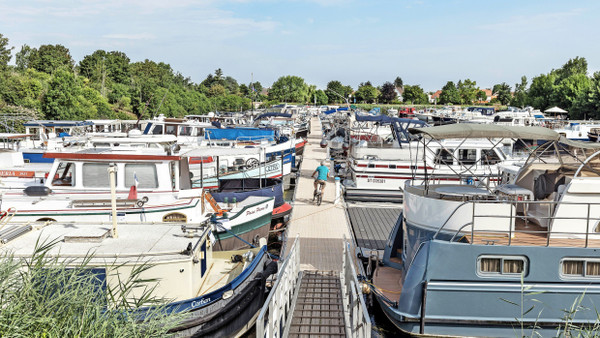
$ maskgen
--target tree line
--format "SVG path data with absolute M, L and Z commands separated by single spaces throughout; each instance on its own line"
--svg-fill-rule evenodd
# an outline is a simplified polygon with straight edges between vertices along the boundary
M 222 69 L 216 70 L 199 83 L 195 83 L 189 78 L 176 71 L 167 63 L 148 60 L 132 62 L 124 52 L 97 50 L 76 63 L 68 48 L 59 44 L 34 47 L 23 45 L 17 52 L 9 44 L 9 39 L 0 34 L 0 113 L 18 109 L 29 109 L 38 113 L 40 118 L 70 120 L 111 118 L 128 119 L 136 118 L 145 119 L 160 113 L 170 117 L 181 117 L 188 114 L 204 114 L 210 111 L 239 111 L 251 109 L 252 101 L 261 102 L 265 106 L 285 102 L 319 105 L 353 103 L 384 104 L 430 104 L 429 96 L 420 85 L 405 84 L 399 76 L 378 86 L 367 81 L 360 83 L 356 89 L 335 79 L 329 82 L 324 90 L 307 83 L 302 77 L 290 75 L 280 77 L 267 89 L 258 81 L 245 84 L 223 73 Z M 513 88 L 505 82 L 493 86 L 493 104 L 511 105 L 519 107 L 532 106 L 542 110 L 555 105 L 568 110 L 572 118 L 599 117 L 600 105 L 600 72 L 588 77 L 586 58 L 575 57 L 558 69 L 533 78 L 530 86 L 525 75 Z M 473 80 L 466 79 L 456 82 L 448 81 L 442 89 L 436 104 L 472 104 L 486 100 L 487 95 Z M 15 65 L 8 65 L 14 54 Z

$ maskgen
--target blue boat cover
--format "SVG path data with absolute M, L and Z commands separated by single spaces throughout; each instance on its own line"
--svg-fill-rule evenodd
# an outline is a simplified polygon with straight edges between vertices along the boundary
M 236 140 L 244 140 L 267 139 L 271 141 L 275 140 L 275 131 L 271 129 L 253 128 L 232 128 L 216 129 L 213 128 L 209 129 L 205 129 L 205 139 L 210 139 L 215 140 L 219 139 Z
M 340 107 L 342 108 L 332 109 L 328 110 L 324 112 L 323 113 L 327 115 L 334 113 L 338 111 L 347 111 L 350 109 L 347 107 Z
M 210 193 L 216 201 L 222 203 L 226 197 L 229 203 L 233 203 L 234 197 L 238 203 L 251 196 L 255 196 L 274 197 L 274 207 L 279 207 L 285 202 L 283 196 L 283 187 L 281 179 L 262 179 L 262 189 L 261 186 L 261 181 L 257 178 L 248 178 L 244 179 L 231 179 L 219 180 L 219 189 Z
M 390 117 L 386 115 L 363 115 L 355 114 L 356 121 L 361 121 L 359 122 L 366 121 L 375 122 L 379 122 L 383 124 L 389 124 L 394 122 L 394 118 Z

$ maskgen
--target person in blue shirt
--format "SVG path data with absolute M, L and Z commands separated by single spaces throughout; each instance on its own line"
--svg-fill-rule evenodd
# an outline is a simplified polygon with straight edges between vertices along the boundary
M 313 196 L 315 196 L 317 191 L 317 185 L 320 184 L 322 185 L 322 192 L 325 187 L 329 174 L 329 168 L 324 164 L 326 163 L 324 160 L 320 162 L 320 166 L 316 168 L 317 169 L 313 172 L 312 177 L 315 178 L 314 185 L 314 192 Z

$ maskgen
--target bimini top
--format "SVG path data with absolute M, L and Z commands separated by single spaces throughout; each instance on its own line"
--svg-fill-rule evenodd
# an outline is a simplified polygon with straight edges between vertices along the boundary
M 370 114 L 366 115 L 355 113 L 355 117 L 356 121 L 362 122 L 365 121 L 374 122 L 378 122 L 382 124 L 390 124 L 394 122 L 393 118 L 386 115 L 372 115 Z
M 555 141 L 560 141 L 560 135 L 554 131 L 547 128 L 534 126 L 506 126 L 491 124 L 479 124 L 460 123 L 433 127 L 421 128 L 409 128 L 409 132 L 414 135 L 422 134 L 437 139 L 442 139 L 457 138 L 461 139 L 470 138 L 510 138 Z
M 573 148 L 587 149 L 596 150 L 600 150 L 600 143 L 596 142 L 591 142 L 572 140 L 565 137 L 561 135 L 559 142 L 562 144 L 565 144 Z

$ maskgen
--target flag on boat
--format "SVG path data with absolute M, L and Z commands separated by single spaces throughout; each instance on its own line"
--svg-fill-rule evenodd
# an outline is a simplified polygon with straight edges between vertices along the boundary
M 134 171 L 133 177 L 134 175 L 134 183 L 130 188 L 130 189 L 128 197 L 129 200 L 137 200 L 138 198 L 137 189 L 139 182 L 138 178 L 135 172 Z

